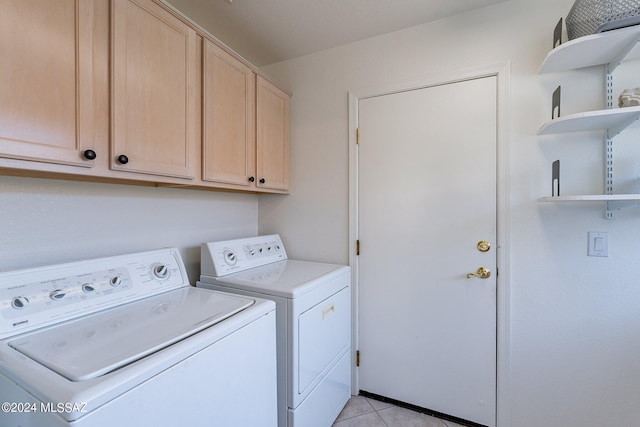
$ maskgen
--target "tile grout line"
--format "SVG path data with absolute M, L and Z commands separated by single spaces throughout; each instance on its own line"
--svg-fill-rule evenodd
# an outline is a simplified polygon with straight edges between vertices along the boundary
M 379 410 L 378 410 L 374 408 L 376 413 L 386 427 L 390 427 L 385 420 L 379 413 Z M 388 408 L 384 408 L 382 409 L 386 409 Z

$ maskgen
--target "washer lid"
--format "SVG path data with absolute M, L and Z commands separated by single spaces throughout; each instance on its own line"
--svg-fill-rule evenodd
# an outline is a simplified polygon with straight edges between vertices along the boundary
M 223 320 L 254 304 L 252 299 L 190 287 L 186 287 L 71 321 L 26 335 L 9 342 L 11 347 L 72 381 L 83 381 L 101 376 L 151 354 Z

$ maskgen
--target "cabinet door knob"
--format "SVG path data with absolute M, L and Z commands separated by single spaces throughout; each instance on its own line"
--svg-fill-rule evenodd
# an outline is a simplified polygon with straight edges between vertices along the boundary
M 83 155 L 86 160 L 92 160 L 96 159 L 97 155 L 95 151 L 91 149 L 88 149 L 84 151 Z
M 264 184 L 266 182 L 264 178 L 261 178 L 259 181 L 259 183 Z
M 119 155 L 117 158 L 118 163 L 122 164 L 123 165 L 127 164 L 129 161 L 128 157 L 125 155 Z
M 248 181 L 253 183 L 255 180 L 256 179 L 252 176 L 248 178 Z

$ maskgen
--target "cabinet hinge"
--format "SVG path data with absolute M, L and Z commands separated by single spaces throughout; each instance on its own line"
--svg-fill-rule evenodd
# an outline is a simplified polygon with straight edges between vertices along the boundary
M 356 240 L 356 255 L 360 255 L 360 241 L 358 240 Z
M 358 349 L 356 352 L 356 367 L 359 367 L 360 365 L 360 352 Z
M 356 130 L 356 144 L 360 145 L 360 130 L 358 127 Z

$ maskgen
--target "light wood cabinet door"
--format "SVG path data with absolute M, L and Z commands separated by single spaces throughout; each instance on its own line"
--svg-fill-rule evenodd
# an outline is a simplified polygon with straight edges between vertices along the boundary
M 0 108 L 0 157 L 90 167 L 93 162 L 84 157 L 84 150 L 93 150 L 93 24 L 94 2 L 90 0 L 1 0 L 0 5 Z
M 288 193 L 290 184 L 290 96 L 262 77 L 257 76 L 257 108 L 256 112 L 257 118 L 257 187 L 267 190 L 277 190 Z
M 256 75 L 250 68 L 205 38 L 203 46 L 203 177 L 204 181 L 251 187 L 255 187 L 255 87 Z
M 198 128 L 196 119 L 199 112 L 195 95 L 198 61 L 196 49 L 197 37 L 193 29 L 151 0 L 112 0 L 112 36 L 111 169 L 191 179 L 195 177 Z

